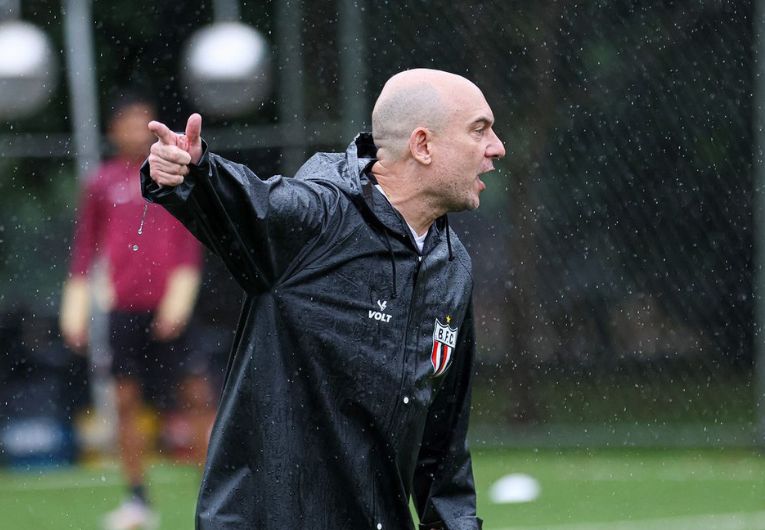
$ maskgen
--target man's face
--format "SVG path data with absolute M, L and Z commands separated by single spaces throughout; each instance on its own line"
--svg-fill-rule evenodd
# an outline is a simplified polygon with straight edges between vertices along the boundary
M 155 138 L 147 126 L 148 122 L 154 119 L 153 109 L 148 105 L 141 103 L 134 103 L 123 108 L 112 120 L 109 133 L 110 139 L 121 155 L 129 158 L 140 159 L 148 156 L 149 149 Z
M 437 150 L 434 154 L 434 171 L 437 177 L 438 194 L 443 198 L 446 211 L 458 211 L 478 208 L 480 201 L 479 195 L 486 187 L 479 175 L 494 169 L 493 160 L 505 156 L 504 146 L 493 130 L 494 116 L 487 102 L 479 90 L 473 86 L 456 87 L 448 97 L 449 117 L 443 131 L 434 132 L 434 146 Z

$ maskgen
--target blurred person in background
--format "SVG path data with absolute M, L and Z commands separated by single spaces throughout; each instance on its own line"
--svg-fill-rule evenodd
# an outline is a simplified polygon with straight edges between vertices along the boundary
M 108 136 L 116 151 L 114 156 L 95 170 L 84 187 L 77 215 L 69 276 L 64 286 L 60 322 L 63 339 L 70 348 L 83 353 L 87 350 L 90 316 L 89 274 L 96 258 L 105 258 L 108 269 L 109 342 L 112 356 L 111 373 L 115 379 L 118 422 L 119 454 L 130 493 L 124 503 L 104 518 L 104 526 L 109 530 L 157 527 L 159 518 L 150 505 L 144 479 L 144 459 L 149 445 L 146 434 L 139 421 L 146 402 L 168 417 L 173 410 L 187 409 L 194 436 L 194 459 L 203 463 L 210 428 L 214 414 L 213 393 L 187 344 L 185 330 L 192 313 L 200 283 L 201 247 L 182 225 L 162 208 L 145 202 L 136 176 L 153 140 L 146 124 L 156 117 L 154 105 L 146 98 L 133 94 L 120 97 L 112 107 L 108 127 Z

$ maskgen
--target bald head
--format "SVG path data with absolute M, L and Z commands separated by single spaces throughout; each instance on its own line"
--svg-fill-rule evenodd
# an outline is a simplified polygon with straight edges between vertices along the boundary
M 413 69 L 396 74 L 386 82 L 377 100 L 372 113 L 372 131 L 375 144 L 387 155 L 396 161 L 405 155 L 411 133 L 418 127 L 424 127 L 436 132 L 442 130 L 446 124 L 455 104 L 455 93 L 460 89 L 478 90 L 474 84 L 463 77 L 439 70 L 423 69 Z

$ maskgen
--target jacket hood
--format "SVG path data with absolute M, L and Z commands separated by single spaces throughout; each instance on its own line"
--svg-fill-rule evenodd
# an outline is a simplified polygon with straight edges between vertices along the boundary
M 362 191 L 361 175 L 366 166 L 376 159 L 377 148 L 373 141 L 371 133 L 362 132 L 350 143 L 345 153 L 337 153 L 321 152 L 314 155 L 303 164 L 293 177 L 301 180 L 322 181 L 330 182 L 349 195 L 356 197 L 361 195 Z
M 294 178 L 301 180 L 326 183 L 350 197 L 351 201 L 361 208 L 371 213 L 376 222 L 382 225 L 396 237 L 405 240 L 411 240 L 411 244 L 414 245 L 403 217 L 392 207 L 388 201 L 374 186 L 375 182 L 364 174 L 364 170 L 376 160 L 377 148 L 373 141 L 371 133 L 361 132 L 350 144 L 344 153 L 319 152 L 311 157 L 295 174 Z
M 311 181 L 328 181 L 350 196 L 356 204 L 362 205 L 372 213 L 374 218 L 386 228 L 384 234 L 389 250 L 388 231 L 395 237 L 409 242 L 413 246 L 417 247 L 403 218 L 374 187 L 374 182 L 362 176 L 365 169 L 376 160 L 377 147 L 374 143 L 372 134 L 368 132 L 360 132 L 343 153 L 320 152 L 313 155 L 297 172 L 294 178 Z M 448 216 L 444 215 L 435 222 L 436 230 L 440 233 L 445 233 L 450 261 L 454 259 L 448 220 Z M 391 259 L 395 272 L 395 265 L 391 250 Z

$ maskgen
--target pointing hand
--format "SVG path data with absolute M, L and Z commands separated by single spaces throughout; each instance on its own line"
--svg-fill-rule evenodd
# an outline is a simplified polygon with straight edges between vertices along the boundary
M 189 170 L 189 164 L 198 162 L 202 155 L 201 134 L 201 116 L 195 112 L 188 119 L 185 134 L 178 134 L 172 131 L 163 123 L 156 121 L 151 121 L 148 125 L 151 132 L 157 137 L 157 141 L 151 147 L 149 158 L 150 176 L 159 186 L 176 186 L 182 183 Z

